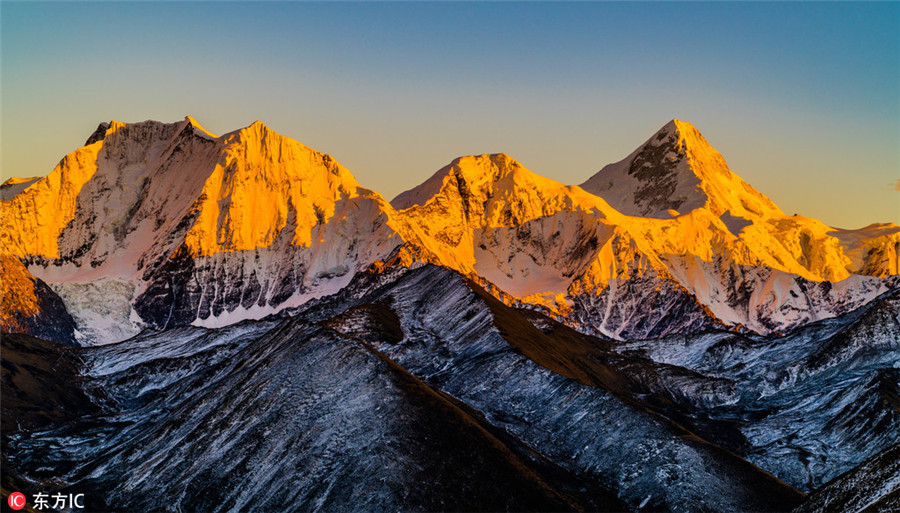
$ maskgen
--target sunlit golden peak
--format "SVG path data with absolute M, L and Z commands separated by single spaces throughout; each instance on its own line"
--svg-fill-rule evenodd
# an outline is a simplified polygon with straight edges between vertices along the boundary
M 509 155 L 501 152 L 502 153 L 489 154 L 485 156 L 495 161 L 512 162 L 518 162 Z
M 189 116 L 185 116 L 185 121 L 189 124 L 195 129 L 207 135 L 212 138 L 216 138 L 219 137 L 206 130 L 193 116 L 187 115 Z
M 472 164 L 502 166 L 521 166 L 521 164 L 509 155 L 505 153 L 496 153 L 492 154 L 484 154 L 463 156 L 454 160 L 451 164 L 458 164 L 462 165 L 467 164 Z
M 277 133 L 270 129 L 267 125 L 260 120 L 257 120 L 247 126 L 231 132 L 227 133 L 222 137 L 227 137 L 233 135 L 253 133 L 260 135 L 265 135 L 269 133 Z
M 507 154 L 503 153 L 490 154 L 473 155 L 456 158 L 451 164 L 450 168 L 461 174 L 470 180 L 485 181 L 491 182 L 499 180 L 509 175 L 519 172 L 528 172 L 518 161 Z
M 697 128 L 689 122 L 680 120 L 675 118 L 664 125 L 657 133 L 658 136 L 662 134 L 673 134 L 682 140 L 705 141 Z
M 125 126 L 125 123 L 113 120 L 109 122 L 101 122 L 95 130 L 86 141 L 84 146 L 87 146 L 103 140 L 108 135 L 116 131 Z

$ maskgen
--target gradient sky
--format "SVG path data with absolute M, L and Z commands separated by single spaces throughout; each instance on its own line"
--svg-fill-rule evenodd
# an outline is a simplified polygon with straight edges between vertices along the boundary
M 787 212 L 818 218 L 835 227 L 854 228 L 872 223 L 900 221 L 900 3 L 188 3 L 4 3 L 0 4 L 2 176 L 34 176 L 49 173 L 62 156 L 80 146 L 100 121 L 180 120 L 189 113 L 215 134 L 226 133 L 261 119 L 274 130 L 332 156 L 349 168 L 361 183 L 389 198 L 418 184 L 458 155 L 506 152 L 537 173 L 570 184 L 580 184 L 607 163 L 622 159 L 673 117 L 692 122 L 725 157 L 731 168 Z

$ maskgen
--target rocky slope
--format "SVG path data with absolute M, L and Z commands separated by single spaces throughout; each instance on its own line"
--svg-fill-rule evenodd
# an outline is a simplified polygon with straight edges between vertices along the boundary
M 20 335 L 4 337 L 3 488 L 87 493 L 97 510 L 153 509 L 156 496 L 170 497 L 172 509 L 241 511 L 248 508 L 342 510 L 404 510 L 777 511 L 889 503 L 895 488 L 891 477 L 900 422 L 896 406 L 900 299 L 890 294 L 851 314 L 813 324 L 789 336 L 775 339 L 716 332 L 623 343 L 582 334 L 538 312 L 507 307 L 466 277 L 440 266 L 359 274 L 336 295 L 317 298 L 274 319 L 241 322 L 224 328 L 180 327 L 100 347 L 70 348 Z
M 174 509 L 240 511 L 259 506 L 276 509 L 363 510 L 673 510 L 785 510 L 801 501 L 802 495 L 758 468 L 647 409 L 628 395 L 640 370 L 624 373 L 576 354 L 577 332 L 560 338 L 572 351 L 531 344 L 516 333 L 531 326 L 523 317 L 451 270 L 429 267 L 359 278 L 336 297 L 324 298 L 287 320 L 249 321 L 214 330 L 186 326 L 101 347 L 71 349 L 47 359 L 61 350 L 30 338 L 4 338 L 4 353 L 20 365 L 3 366 L 9 396 L 24 399 L 10 404 L 3 418 L 28 418 L 30 422 L 3 432 L 4 484 L 13 489 L 88 492 L 97 509 L 150 509 L 162 493 Z M 21 383 L 48 379 L 34 370 L 49 366 L 63 389 L 82 398 L 49 415 L 17 407 L 27 402 Z
M 705 377 L 725 380 L 733 385 L 733 396 L 727 400 L 710 399 L 705 407 L 698 410 L 693 402 L 682 405 L 692 418 L 701 419 L 715 432 L 736 428 L 734 438 L 726 444 L 730 449 L 803 491 L 814 490 L 843 473 L 856 467 L 869 457 L 895 444 L 900 437 L 900 294 L 893 292 L 850 314 L 809 325 L 785 337 L 770 339 L 726 333 L 713 333 L 624 343 L 618 347 L 627 354 L 647 357 L 656 362 L 682 367 Z
M 169 497 L 166 508 L 199 511 L 244 511 L 261 507 L 282 510 L 358 510 L 535 509 L 562 511 L 620 508 L 613 495 L 596 493 L 587 507 L 580 497 L 558 490 L 540 469 L 531 467 L 461 407 L 426 386 L 368 346 L 344 338 L 323 328 L 294 321 L 238 326 L 214 333 L 195 328 L 170 331 L 163 336 L 140 339 L 129 347 L 106 346 L 110 349 L 73 354 L 87 367 L 90 393 L 101 396 L 87 413 L 66 404 L 71 411 L 55 415 L 39 434 L 28 436 L 28 430 L 4 430 L 5 484 L 20 490 L 76 489 L 86 495 L 91 510 L 158 510 L 160 496 Z M 4 339 L 4 349 L 15 361 L 42 357 L 40 340 Z M 14 380 L 31 368 L 16 366 L 10 373 Z M 38 470 L 37 461 L 51 463 Z M 13 406 L 11 416 L 23 413 Z
M 25 333 L 67 344 L 75 344 L 76 327 L 61 298 L 41 280 L 34 278 L 17 258 L 6 254 L 0 254 L 0 311 L 0 333 Z
M 895 445 L 874 456 L 859 466 L 835 479 L 812 495 L 799 507 L 795 510 L 796 513 L 819 512 L 829 513 L 846 512 L 887 513 L 900 510 L 900 447 L 900 443 Z

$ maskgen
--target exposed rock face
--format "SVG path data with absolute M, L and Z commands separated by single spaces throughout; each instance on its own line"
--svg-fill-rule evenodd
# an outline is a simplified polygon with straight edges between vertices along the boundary
M 42 281 L 33 277 L 18 259 L 3 253 L 0 257 L 0 314 L 0 333 L 22 333 L 45 339 L 55 340 L 65 344 L 76 344 L 75 333 L 75 322 L 67 311 L 61 298 Z
M 691 125 L 676 120 L 668 124 L 624 161 L 607 167 L 579 188 L 538 176 L 505 154 L 462 157 L 441 169 L 426 182 L 389 202 L 358 184 L 349 171 L 330 157 L 273 132 L 260 122 L 217 138 L 189 117 L 180 123 L 104 123 L 45 178 L 7 181 L 2 187 L 2 242 L 6 252 L 19 259 L 64 302 L 86 343 L 114 342 L 135 334 L 145 327 L 160 329 L 189 324 L 213 327 L 270 315 L 342 289 L 358 271 L 431 263 L 459 271 L 511 305 L 530 305 L 583 331 L 621 339 L 656 336 L 722 327 L 766 334 L 785 332 L 813 321 L 847 313 L 897 285 L 900 227 L 889 223 L 856 230 L 837 230 L 812 219 L 786 215 L 727 168 L 724 160 Z
M 672 216 L 668 210 L 675 210 L 682 214 L 700 208 L 705 208 L 717 217 L 727 212 L 740 217 L 782 217 L 784 213 L 767 198 L 753 188 L 730 170 L 721 154 L 713 148 L 694 126 L 679 120 L 672 120 L 630 155 L 620 162 L 608 165 L 580 186 L 585 190 L 607 199 L 614 208 L 628 215 L 666 219 Z
M 809 499 L 794 511 L 798 513 L 810 513 L 815 512 L 834 513 L 850 511 L 862 511 L 874 513 L 887 513 L 900 510 L 900 444 L 896 444 L 876 455 L 852 470 L 831 481 L 824 487 L 810 495 Z

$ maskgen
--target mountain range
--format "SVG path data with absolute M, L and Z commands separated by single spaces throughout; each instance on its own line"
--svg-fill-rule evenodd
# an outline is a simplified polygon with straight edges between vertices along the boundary
M 645 338 L 717 327 L 766 335 L 786 333 L 807 323 L 852 311 L 897 285 L 900 226 L 878 223 L 858 230 L 835 229 L 813 219 L 788 215 L 728 169 L 722 156 L 689 124 L 673 119 L 624 160 L 606 166 L 579 187 L 565 185 L 535 174 L 505 154 L 460 157 L 390 203 L 375 192 L 361 187 L 348 170 L 331 158 L 270 130 L 260 122 L 217 138 L 189 117 L 180 123 L 102 123 L 80 149 L 68 155 L 43 179 L 10 179 L 2 185 L 2 240 L 5 265 L 26 290 L 3 304 L 3 330 L 34 333 L 44 312 L 56 312 L 61 302 L 72 319 L 47 314 L 58 327 L 56 338 L 84 344 L 111 343 L 136 334 L 143 328 L 162 329 L 185 325 L 216 327 L 251 318 L 259 319 L 342 289 L 358 272 L 378 272 L 388 266 L 440 265 L 479 282 L 507 304 L 537 309 L 583 332 L 619 339 Z
M 360 185 L 337 160 L 276 133 L 260 122 L 218 137 L 189 117 L 180 122 L 104 123 L 44 178 L 8 179 L 2 186 L 2 429 L 2 491 L 84 493 L 91 511 L 401 510 L 682 511 L 887 511 L 900 507 L 900 482 L 896 478 L 900 417 L 900 225 L 879 223 L 851 231 L 785 212 L 729 169 L 723 158 L 691 124 L 673 119 L 620 162 L 607 165 L 577 187 L 535 174 L 504 153 L 460 157 L 391 201 Z

